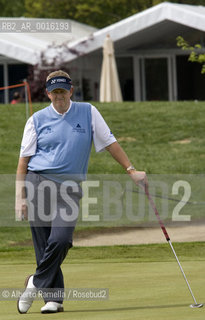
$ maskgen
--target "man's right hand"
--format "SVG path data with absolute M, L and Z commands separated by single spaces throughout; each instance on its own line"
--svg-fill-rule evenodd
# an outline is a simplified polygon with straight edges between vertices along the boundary
M 26 202 L 26 200 L 18 197 L 16 197 L 15 209 L 15 213 L 16 221 L 28 220 L 28 208 Z
M 146 188 L 148 187 L 148 181 L 147 177 L 146 172 L 142 171 L 132 170 L 131 169 L 128 173 L 130 177 L 134 182 L 135 184 L 143 187 Z
M 15 206 L 15 216 L 17 221 L 27 220 L 28 219 L 28 215 L 27 204 L 25 197 L 25 181 L 23 180 L 16 180 L 16 189 Z

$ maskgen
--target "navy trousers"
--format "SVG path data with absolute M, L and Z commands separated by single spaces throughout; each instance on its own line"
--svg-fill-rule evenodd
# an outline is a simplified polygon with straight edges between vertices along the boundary
M 48 179 L 37 173 L 29 171 L 26 177 L 27 189 L 27 193 L 31 192 L 28 197 L 30 205 L 28 205 L 28 219 L 30 224 L 33 242 L 35 251 L 37 266 L 33 281 L 34 285 L 44 292 L 44 301 L 55 301 L 61 303 L 63 302 L 62 293 L 64 287 L 64 281 L 62 271 L 60 267 L 68 252 L 68 251 L 72 246 L 73 234 L 77 220 L 79 206 L 79 202 L 82 196 L 82 191 L 80 186 L 76 183 L 74 183 L 74 187 L 70 186 L 62 188 L 61 184 Z M 58 289 L 59 295 L 46 294 L 50 291 L 54 292 Z

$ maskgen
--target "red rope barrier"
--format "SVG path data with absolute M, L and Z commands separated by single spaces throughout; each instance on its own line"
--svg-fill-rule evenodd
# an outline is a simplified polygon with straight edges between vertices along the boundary
M 0 91 L 1 90 L 12 88 L 18 87 L 25 86 L 25 83 L 21 83 L 23 84 L 18 84 L 4 87 L 0 87 Z
M 32 103 L 31 96 L 30 87 L 27 81 L 25 81 L 21 84 L 11 85 L 10 86 L 0 87 L 0 90 L 11 89 L 11 88 L 24 87 L 22 86 L 26 87 L 27 92 L 28 94 L 28 98 L 30 111 L 30 115 L 34 114 L 33 113 L 32 107 Z

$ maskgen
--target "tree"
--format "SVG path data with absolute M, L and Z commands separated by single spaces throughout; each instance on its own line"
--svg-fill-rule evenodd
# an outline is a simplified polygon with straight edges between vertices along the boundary
M 153 0 L 112 0 L 114 1 L 106 0 L 62 0 L 52 0 L 54 1 L 46 0 L 25 0 L 25 14 L 27 17 L 50 18 L 72 19 L 95 27 L 100 28 L 104 27 L 143 10 L 153 5 Z
M 19 1 L 13 0 L 9 0 L 11 1 L 5 0 L 0 0 L 1 16 L 2 17 L 19 17 L 24 15 L 25 11 L 25 0 L 17 0 Z
M 200 44 L 196 44 L 192 46 L 185 40 L 184 39 L 183 37 L 179 36 L 177 38 L 177 45 L 179 48 L 180 46 L 182 50 L 186 50 L 189 51 L 190 54 L 189 55 L 188 61 L 195 62 L 202 64 L 202 66 L 201 73 L 205 73 L 205 53 L 200 53 L 201 48 L 202 48 Z

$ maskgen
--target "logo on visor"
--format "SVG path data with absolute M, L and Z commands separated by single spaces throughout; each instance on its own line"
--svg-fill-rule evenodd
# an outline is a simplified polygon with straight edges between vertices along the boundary
M 66 79 L 65 78 L 61 78 L 59 79 L 55 79 L 51 80 L 51 85 L 56 83 L 57 81 L 57 83 L 60 82 L 66 82 Z

